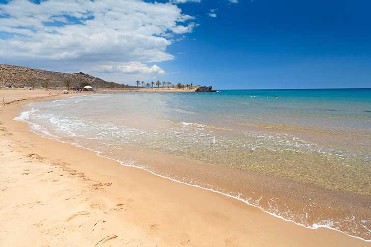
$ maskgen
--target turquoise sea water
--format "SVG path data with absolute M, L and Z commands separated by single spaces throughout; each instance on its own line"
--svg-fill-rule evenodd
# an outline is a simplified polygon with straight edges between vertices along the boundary
M 127 93 L 103 95 L 80 96 L 47 102 L 33 103 L 26 107 L 19 119 L 29 122 L 35 132 L 90 149 L 100 154 L 120 161 L 126 165 L 132 165 L 175 180 L 213 190 L 234 197 L 274 215 L 308 227 L 330 227 L 364 239 L 371 239 L 370 212 L 371 196 L 371 89 L 330 89 L 326 90 L 233 90 L 214 93 Z M 144 158 L 156 154 L 166 155 L 166 161 L 152 162 Z M 259 177 L 254 184 L 252 176 Z M 126 150 L 138 150 L 133 153 Z

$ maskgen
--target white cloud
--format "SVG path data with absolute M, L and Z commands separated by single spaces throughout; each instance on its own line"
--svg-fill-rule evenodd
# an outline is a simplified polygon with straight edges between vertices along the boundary
M 54 63 L 74 71 L 91 70 L 104 64 L 112 66 L 119 73 L 145 75 L 152 74 L 156 75 L 163 74 L 163 70 L 156 65 L 150 66 L 145 64 L 166 61 L 174 59 L 173 55 L 167 52 L 167 47 L 173 43 L 177 36 L 192 32 L 195 26 L 192 16 L 183 14 L 179 7 L 170 3 L 151 3 L 140 0 L 102 0 L 98 1 L 76 0 L 49 0 L 36 4 L 26 0 L 14 0 L 6 4 L 0 4 L 0 33 L 0 57 L 9 61 L 22 61 L 23 65 L 32 63 L 45 64 Z M 110 74 L 107 70 L 103 76 L 109 80 Z M 178 0 L 177 2 L 184 2 L 187 0 Z
M 170 0 L 170 2 L 176 4 L 190 2 L 200 3 L 202 1 L 200 0 Z
M 119 64 L 113 63 L 100 65 L 95 68 L 96 72 L 105 73 L 117 73 L 128 74 L 132 75 L 132 74 L 145 76 L 150 75 L 160 75 L 165 73 L 165 71 L 156 65 L 150 66 L 148 66 L 142 63 L 138 62 L 128 62 L 130 63 Z
M 216 10 L 217 9 L 210 9 L 210 10 L 208 14 L 209 17 L 216 18 L 217 17 Z

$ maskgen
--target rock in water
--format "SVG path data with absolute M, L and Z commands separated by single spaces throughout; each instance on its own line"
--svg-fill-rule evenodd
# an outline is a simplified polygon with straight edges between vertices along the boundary
M 202 86 L 198 88 L 197 88 L 195 92 L 217 92 L 216 90 L 212 90 L 212 86 L 206 87 L 208 86 Z

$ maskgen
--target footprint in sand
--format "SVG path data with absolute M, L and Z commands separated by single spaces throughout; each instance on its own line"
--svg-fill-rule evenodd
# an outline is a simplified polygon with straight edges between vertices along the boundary
M 159 227 L 159 225 L 157 224 L 150 224 L 149 227 L 151 230 L 157 230 Z
M 122 203 L 119 203 L 111 210 L 116 211 L 127 211 L 129 207 L 127 204 Z
M 104 220 L 100 220 L 96 222 L 93 227 L 92 231 L 94 232 L 96 229 L 94 228 L 98 227 L 102 227 L 99 229 L 104 230 L 103 224 L 107 222 Z
M 83 211 L 73 214 L 66 219 L 66 223 L 67 222 L 79 216 L 83 216 L 88 215 L 91 213 L 86 211 Z
M 106 210 L 107 207 L 106 206 L 104 203 L 94 203 L 90 204 L 90 207 L 93 209 L 98 209 L 103 211 Z
M 23 175 L 29 175 L 30 173 L 30 169 L 25 169 L 22 174 Z
M 182 241 L 179 243 L 182 245 L 190 245 L 191 243 L 190 239 L 186 239 L 188 240 Z
M 69 164 L 65 162 L 55 162 L 55 161 L 51 163 L 52 165 L 57 166 L 63 166 L 61 167 L 65 166 L 68 166 Z
M 45 158 L 37 154 L 33 153 L 29 154 L 25 156 L 31 158 L 41 161 L 45 160 L 43 159 Z
M 37 227 L 41 227 L 45 224 L 43 222 L 47 220 L 45 219 L 42 220 L 37 223 L 32 224 Z
M 112 234 L 114 235 L 109 235 L 105 237 L 96 243 L 95 246 L 100 245 L 98 244 L 103 244 L 118 237 L 119 236 Z
M 11 208 L 22 208 L 26 207 L 28 208 L 32 208 L 40 206 L 43 206 L 47 204 L 40 201 L 34 201 L 36 202 L 32 202 L 20 204 L 14 206 Z
M 94 184 L 92 186 L 94 190 L 103 190 L 103 187 L 108 187 L 112 185 L 112 183 L 100 183 L 102 182 Z

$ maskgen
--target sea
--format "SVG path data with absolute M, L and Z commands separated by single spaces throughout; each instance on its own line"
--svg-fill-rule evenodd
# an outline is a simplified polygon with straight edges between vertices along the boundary
M 233 198 L 260 209 L 269 214 L 305 227 L 316 229 L 322 227 L 330 228 L 367 241 L 371 241 L 371 89 L 317 89 L 313 90 L 222 90 L 215 93 L 157 93 L 129 92 L 110 94 L 79 95 L 51 101 L 31 103 L 24 108 L 17 120 L 28 122 L 32 130 L 40 135 L 91 150 L 102 156 L 115 160 L 125 166 L 136 167 L 173 181 L 208 190 Z

